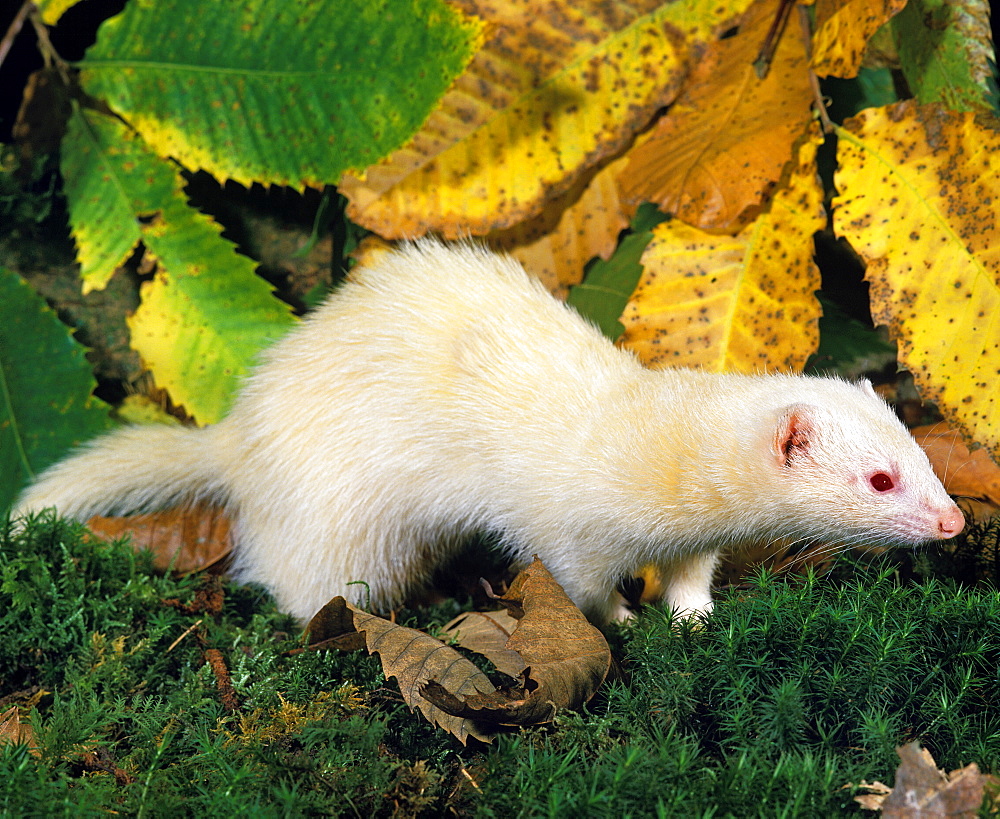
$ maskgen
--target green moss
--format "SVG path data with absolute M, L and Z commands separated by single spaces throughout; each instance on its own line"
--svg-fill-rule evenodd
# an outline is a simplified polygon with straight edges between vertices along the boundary
M 106 815 L 293 816 L 305 815 L 426 816 L 802 816 L 863 815 L 847 783 L 894 779 L 896 744 L 918 738 L 947 770 L 975 761 L 986 771 L 1000 770 L 1000 600 L 996 592 L 930 579 L 901 584 L 895 566 L 842 572 L 793 587 L 764 574 L 744 590 L 725 593 L 712 616 L 700 624 L 678 623 L 654 608 L 610 636 L 625 673 L 582 712 L 563 714 L 550 729 L 527 730 L 501 739 L 490 749 L 464 749 L 407 711 L 375 659 L 362 653 L 298 652 L 298 632 L 258 589 L 228 586 L 221 615 L 189 611 L 165 601 L 192 602 L 202 579 L 159 577 L 125 545 L 96 543 L 81 527 L 44 516 L 0 538 L 0 709 L 20 703 L 35 733 L 33 754 L 24 746 L 0 745 L 0 816 Z M 238 703 L 235 712 L 225 709 L 203 651 L 209 646 L 223 653 Z M 452 615 L 448 607 L 403 614 L 425 628 Z

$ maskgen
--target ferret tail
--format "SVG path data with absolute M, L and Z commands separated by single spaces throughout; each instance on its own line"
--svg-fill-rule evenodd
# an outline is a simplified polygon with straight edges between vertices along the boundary
M 61 515 L 84 521 L 94 515 L 117 515 L 163 508 L 196 498 L 225 502 L 219 463 L 219 451 L 215 444 L 221 431 L 217 426 L 198 429 L 169 425 L 128 426 L 97 438 L 41 473 L 33 484 L 26 488 L 12 510 L 15 516 L 54 507 Z

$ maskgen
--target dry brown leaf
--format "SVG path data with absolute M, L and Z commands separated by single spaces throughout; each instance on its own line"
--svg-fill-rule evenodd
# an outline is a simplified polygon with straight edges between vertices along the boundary
M 402 627 L 353 607 L 341 597 L 336 597 L 320 610 L 307 626 L 310 644 L 316 647 L 332 642 L 339 648 L 359 648 L 363 645 L 372 654 L 378 654 L 386 677 L 396 679 L 405 702 L 411 710 L 415 708 L 430 722 L 466 742 L 470 736 L 485 742 L 492 740 L 492 732 L 486 727 L 466 718 L 447 713 L 421 695 L 420 688 L 432 679 L 461 696 L 495 694 L 495 689 L 485 674 L 456 651 L 430 636 L 409 628 Z
M 366 647 L 365 635 L 356 629 L 354 621 L 354 607 L 346 603 L 342 597 L 336 597 L 317 612 L 306 626 L 305 632 L 308 636 L 309 647 L 314 649 L 331 647 L 346 651 L 359 650 Z
M 783 168 L 792 155 L 793 144 L 802 132 L 813 100 L 804 41 L 796 26 L 789 26 L 777 48 L 768 76 L 759 81 L 752 65 L 777 10 L 777 0 L 759 0 L 748 9 L 741 22 L 737 36 L 717 42 L 699 62 L 680 97 L 650 134 L 628 154 L 629 164 L 618 179 L 624 200 L 634 204 L 647 200 L 692 225 L 704 228 L 738 227 L 750 220 L 776 185 Z
M 944 485 L 948 493 L 966 500 L 963 505 L 975 520 L 984 520 L 1000 512 L 1000 469 L 984 448 L 969 451 L 960 433 L 943 423 L 914 428 L 911 433 L 927 454 L 935 473 Z
M 129 535 L 135 550 L 148 549 L 154 554 L 154 567 L 161 571 L 171 570 L 183 574 L 205 569 L 217 564 L 232 552 L 231 523 L 221 508 L 206 504 L 129 517 L 92 517 L 87 523 L 88 528 L 102 538 L 111 539 Z
M 863 780 L 858 786 L 868 791 L 868 793 L 862 793 L 853 798 L 863 808 L 868 810 L 877 811 L 881 810 L 882 805 L 886 797 L 892 792 L 892 788 L 879 781 L 872 783 Z M 844 787 L 849 789 L 853 785 L 848 785 Z
M 522 688 L 497 690 L 478 668 L 450 647 L 425 634 L 399 626 L 355 608 L 338 596 L 324 607 L 307 626 L 311 646 L 357 649 L 362 641 L 370 653 L 379 653 L 385 675 L 396 678 L 406 704 L 421 711 L 425 718 L 465 742 L 471 736 L 489 742 L 497 726 L 530 725 L 549 722 L 560 709 L 578 707 L 590 699 L 607 676 L 611 662 L 610 648 L 600 631 L 591 625 L 537 559 L 517 576 L 507 594 L 496 599 L 516 614 L 490 614 L 488 623 L 475 615 L 467 616 L 472 628 L 494 632 L 474 650 L 497 657 L 501 671 L 520 678 Z
M 21 722 L 19 708 L 16 706 L 12 706 L 0 714 L 0 745 L 7 744 L 24 744 L 28 745 L 30 753 L 35 756 L 39 756 L 33 728 L 30 724 Z
M 531 725 L 549 722 L 559 710 L 577 707 L 588 702 L 607 676 L 611 662 L 610 650 L 602 633 L 588 622 L 537 557 L 531 565 L 518 574 L 506 594 L 497 599 L 517 615 L 522 612 L 517 627 L 506 644 L 506 648 L 517 652 L 528 666 L 521 675 L 523 686 L 521 690 L 463 697 L 448 692 L 441 685 L 431 684 L 424 687 L 424 695 L 451 713 L 493 721 L 502 725 Z
M 57 69 L 51 67 L 41 69 L 31 74 L 22 93 L 22 99 L 12 131 L 13 136 L 19 150 L 22 168 L 28 166 L 39 157 L 55 154 L 64 135 L 71 110 L 71 98 L 65 82 Z
M 926 819 L 972 819 L 977 816 L 984 799 L 986 786 L 992 778 L 983 776 L 975 763 L 947 774 L 937 768 L 931 755 L 915 741 L 896 748 L 902 762 L 897 770 L 893 789 L 888 789 L 881 783 L 861 784 L 877 792 L 854 797 L 862 806 L 872 810 L 881 809 L 883 816 L 889 819 L 912 819 L 917 816 Z
M 485 656 L 500 671 L 511 677 L 517 677 L 524 671 L 526 664 L 518 653 L 505 647 L 519 621 L 505 611 L 492 612 L 471 612 L 460 615 L 448 623 L 442 631 L 463 648 Z

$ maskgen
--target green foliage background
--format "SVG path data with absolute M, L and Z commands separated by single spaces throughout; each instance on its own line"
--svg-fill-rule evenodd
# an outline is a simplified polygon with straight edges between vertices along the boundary
M 76 243 L 84 294 L 104 286 L 140 243 L 158 264 L 156 279 L 143 285 L 141 306 L 129 320 L 133 346 L 175 403 L 200 424 L 219 420 L 259 351 L 293 325 L 290 310 L 255 273 L 256 263 L 239 253 L 213 220 L 190 205 L 184 189 L 196 169 L 209 166 L 217 179 L 295 185 L 335 183 L 345 169 L 363 169 L 404 143 L 419 127 L 476 50 L 483 25 L 454 11 L 444 0 L 344 0 L 335 6 L 315 0 L 253 0 L 240 4 L 132 0 L 121 13 L 104 22 L 79 68 L 79 89 L 67 85 L 69 120 L 60 144 L 60 170 L 71 232 Z M 59 363 L 41 335 L 30 350 L 26 322 L 43 323 L 44 304 L 19 296 L 0 300 L 0 325 L 6 329 L 0 360 L 12 392 L 2 406 L 3 464 L 13 464 L 0 481 L 0 507 L 7 507 L 26 479 L 101 426 L 72 411 L 45 419 L 19 405 L 86 406 L 93 413 L 92 384 L 59 377 L 83 359 L 80 349 Z M 3 190 L 16 189 L 11 168 L 5 166 Z M 24 217 L 15 200 L 4 205 L 5 215 Z M 52 378 L 39 375 L 37 360 L 44 355 Z M 21 373 L 25 366 L 35 366 L 30 384 Z M 46 7 L 55 19 L 64 8 Z
M 67 450 L 111 426 L 107 408 L 90 395 L 96 384 L 83 350 L 51 309 L 16 273 L 0 268 L 0 303 L 3 307 L 3 319 L 0 323 L 0 479 L 0 508 L 4 508 L 23 485 L 43 468 L 65 454 Z

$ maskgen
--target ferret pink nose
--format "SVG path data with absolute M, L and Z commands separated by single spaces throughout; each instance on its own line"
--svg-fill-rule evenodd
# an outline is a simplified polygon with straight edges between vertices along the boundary
M 955 505 L 953 508 L 942 515 L 938 521 L 940 536 L 943 540 L 953 537 L 962 531 L 965 524 L 965 520 L 962 512 Z

